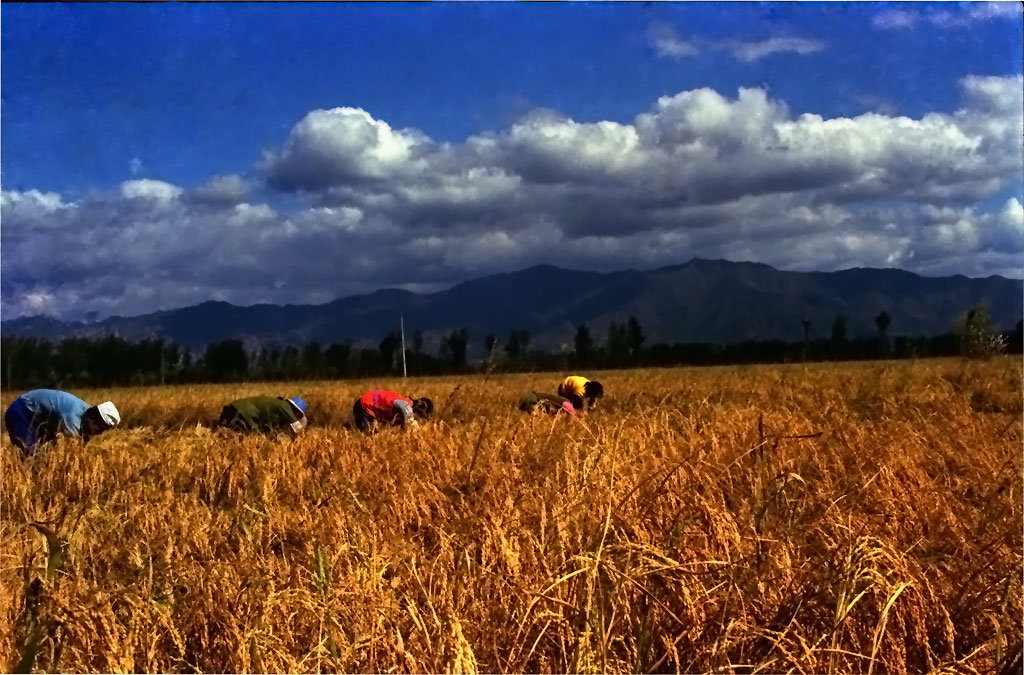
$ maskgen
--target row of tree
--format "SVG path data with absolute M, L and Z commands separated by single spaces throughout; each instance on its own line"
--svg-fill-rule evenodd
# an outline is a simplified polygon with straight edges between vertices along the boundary
M 3 337 L 0 343 L 0 376 L 8 387 L 146 385 L 172 383 L 367 377 L 401 374 L 401 335 L 391 331 L 374 348 L 358 347 L 349 340 L 324 347 L 315 342 L 299 347 L 248 346 L 238 339 L 215 342 L 196 355 L 168 340 L 152 339 L 133 342 L 114 336 L 92 339 L 71 336 L 55 344 L 40 338 Z M 655 344 L 645 347 L 647 338 L 639 321 L 633 316 L 627 322 L 610 324 L 604 344 L 598 344 L 586 323 L 577 327 L 572 344 L 552 352 L 530 350 L 531 335 L 525 330 L 513 330 L 503 341 L 494 333 L 484 336 L 484 358 L 472 367 L 487 370 L 525 371 L 682 365 L 706 365 L 947 356 L 954 355 L 983 356 L 1004 352 L 1022 354 L 1022 321 L 1006 334 L 994 331 L 985 309 L 976 307 L 960 318 L 951 333 L 929 337 L 889 336 L 890 319 L 884 311 L 876 318 L 877 336 L 869 339 L 849 339 L 845 316 L 836 316 L 828 339 L 810 339 L 810 322 L 804 319 L 804 341 L 756 340 L 730 344 L 704 343 Z M 472 368 L 467 358 L 470 336 L 463 327 L 443 336 L 436 355 L 425 352 L 422 333 L 415 331 L 405 357 L 408 372 L 414 376 L 464 372 Z

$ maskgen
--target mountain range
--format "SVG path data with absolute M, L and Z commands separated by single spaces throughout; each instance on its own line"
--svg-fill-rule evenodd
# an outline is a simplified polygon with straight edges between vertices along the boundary
M 302 344 L 314 340 L 324 345 L 350 338 L 357 344 L 376 345 L 387 332 L 397 329 L 401 312 L 408 340 L 419 329 L 428 350 L 434 349 L 440 336 L 456 328 L 468 328 L 471 345 L 481 348 L 485 334 L 494 332 L 503 340 L 511 330 L 526 329 L 532 334 L 531 348 L 555 349 L 570 344 L 577 326 L 586 322 L 598 344 L 603 342 L 609 324 L 636 316 L 647 336 L 647 345 L 662 342 L 737 342 L 753 339 L 802 340 L 804 317 L 811 321 L 811 337 L 828 337 L 836 314 L 845 314 L 850 337 L 875 335 L 874 317 L 884 309 L 891 317 L 890 335 L 934 335 L 950 331 L 956 318 L 977 303 L 984 303 L 997 327 L 1010 328 L 1022 317 L 1023 281 L 1001 277 L 926 277 L 898 269 L 853 268 L 834 272 L 785 272 L 760 263 L 694 259 L 686 263 L 653 270 L 633 270 L 605 273 L 572 270 L 546 265 L 474 279 L 432 294 L 386 289 L 315 305 L 269 305 L 238 306 L 218 301 L 131 317 L 113 316 L 97 322 L 67 322 L 44 316 L 22 317 L 0 323 L 3 336 L 33 336 L 57 340 L 70 335 L 93 337 L 112 333 L 131 340 L 162 336 L 194 350 L 227 338 L 240 338 L 250 343 Z

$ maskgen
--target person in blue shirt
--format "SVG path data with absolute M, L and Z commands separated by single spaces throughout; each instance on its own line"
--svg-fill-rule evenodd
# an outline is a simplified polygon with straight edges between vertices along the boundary
M 58 433 L 80 438 L 87 442 L 90 438 L 119 424 L 120 416 L 114 404 L 109 401 L 93 406 L 67 392 L 45 389 L 38 389 L 27 392 L 14 401 L 5 414 L 5 423 L 12 443 L 21 450 L 24 455 L 31 455 L 39 446 L 55 439 Z

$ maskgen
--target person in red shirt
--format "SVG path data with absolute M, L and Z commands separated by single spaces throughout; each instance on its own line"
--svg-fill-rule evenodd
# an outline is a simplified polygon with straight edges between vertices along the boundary
M 433 411 L 433 402 L 428 398 L 410 399 L 390 390 L 373 390 L 365 393 L 354 402 L 353 415 L 357 429 L 369 432 L 376 424 L 391 425 L 399 425 L 403 427 L 413 427 L 417 425 L 416 418 L 424 419 L 429 418 Z

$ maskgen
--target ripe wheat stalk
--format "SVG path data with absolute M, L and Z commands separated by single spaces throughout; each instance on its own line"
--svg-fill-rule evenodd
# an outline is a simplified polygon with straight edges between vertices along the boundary
M 324 382 L 177 387 L 76 392 L 89 400 L 115 400 L 125 423 L 87 445 L 66 439 L 22 462 L 4 437 L 0 465 L 0 660 L 9 670 L 266 672 L 323 671 L 485 672 L 793 672 L 1010 671 L 1021 662 L 1022 566 L 1021 384 L 1019 362 L 1000 359 L 984 362 L 947 361 L 600 372 L 609 395 L 603 405 L 582 419 L 522 415 L 514 407 L 522 390 L 555 388 L 557 376 L 500 374 L 387 382 Z M 304 436 L 244 436 L 208 428 L 226 400 L 261 392 L 303 395 L 310 403 L 310 426 Z M 354 398 L 372 383 L 448 402 L 436 419 L 411 434 L 389 429 L 369 437 L 344 428 Z

